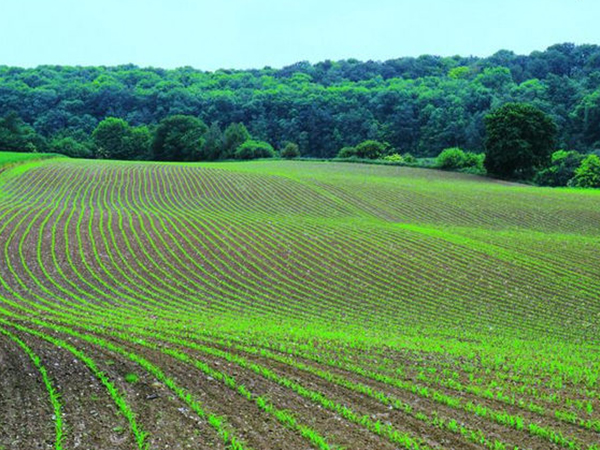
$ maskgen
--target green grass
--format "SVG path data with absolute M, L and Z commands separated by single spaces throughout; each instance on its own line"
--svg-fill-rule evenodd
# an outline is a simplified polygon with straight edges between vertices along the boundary
M 598 449 L 596 437 L 600 429 L 600 195 L 590 191 L 540 188 L 506 183 L 469 175 L 406 167 L 307 161 L 266 161 L 195 164 L 171 164 L 70 160 L 65 158 L 20 165 L 4 173 L 0 203 L 0 322 L 16 339 L 39 338 L 84 362 L 128 420 L 131 433 L 141 449 L 150 442 L 127 398 L 106 375 L 118 357 L 134 367 L 123 375 L 129 393 L 141 388 L 140 377 L 154 379 L 209 427 L 206 431 L 234 449 L 262 446 L 239 422 L 254 414 L 315 448 L 355 447 L 352 429 L 382 443 L 410 449 L 434 447 L 450 439 L 451 445 L 510 450 L 535 441 L 540 448 Z M 205 405 L 183 376 L 169 373 L 175 367 L 202 383 L 217 383 L 245 415 L 229 417 Z M 339 429 L 326 428 L 306 411 L 345 424 Z M 104 353 L 101 359 L 91 360 L 71 339 Z M 381 411 L 392 411 L 391 420 L 378 418 Z M 433 441 L 423 441 L 423 429 Z
M 57 154 L 49 153 L 30 153 L 10 152 L 0 151 L 0 168 L 7 165 L 11 165 L 29 161 L 60 157 L 64 157 L 65 156 Z

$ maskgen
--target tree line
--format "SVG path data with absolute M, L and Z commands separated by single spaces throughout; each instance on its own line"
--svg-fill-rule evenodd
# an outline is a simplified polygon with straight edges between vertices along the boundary
M 124 137 L 115 140 L 123 159 L 179 159 L 159 149 L 160 136 L 168 125 L 198 120 L 196 131 L 185 138 L 195 141 L 195 150 L 191 153 L 174 145 L 167 135 L 163 136 L 165 145 L 186 158 L 216 159 L 231 157 L 232 147 L 225 142 L 228 128 L 245 126 L 252 151 L 240 151 L 238 156 L 269 153 L 295 142 L 301 156 L 328 158 L 335 156 L 343 147 L 356 148 L 361 142 L 372 140 L 384 143 L 392 154 L 409 154 L 419 157 L 436 157 L 443 149 L 459 147 L 469 152 L 482 152 L 485 147 L 486 132 L 485 117 L 506 103 L 526 103 L 543 111 L 557 126 L 555 147 L 586 154 L 600 148 L 600 46 L 565 44 L 555 45 L 542 52 L 520 55 L 503 50 L 487 58 L 422 56 L 417 58 L 400 58 L 383 62 L 354 60 L 326 61 L 315 64 L 303 62 L 279 69 L 201 71 L 187 67 L 171 70 L 132 66 L 100 67 L 41 66 L 30 69 L 0 66 L 0 147 L 6 149 L 54 151 L 75 156 L 110 157 L 109 146 L 100 145 L 106 120 L 114 130 L 120 128 Z

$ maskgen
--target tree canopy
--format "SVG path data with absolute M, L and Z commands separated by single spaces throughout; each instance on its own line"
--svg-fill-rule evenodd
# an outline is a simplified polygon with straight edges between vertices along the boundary
M 520 103 L 508 103 L 488 114 L 485 119 L 487 133 L 485 144 L 486 150 L 485 167 L 490 174 L 505 178 L 530 178 L 537 169 L 541 169 L 548 165 L 556 143 L 555 137 L 557 132 L 557 128 L 553 120 L 541 110 L 531 105 Z
M 153 155 L 155 160 L 164 161 L 196 161 L 200 160 L 201 152 L 205 142 L 204 136 L 209 129 L 203 121 L 193 116 L 187 115 L 176 115 L 165 118 L 161 121 L 157 128 L 152 146 Z
M 42 66 L 36 68 L 0 67 L 0 118 L 12 113 L 21 123 L 18 141 L 6 140 L 0 125 L 0 144 L 5 148 L 49 148 L 51 142 L 69 137 L 89 148 L 92 133 L 103 120 L 112 117 L 124 120 L 133 128 L 146 125 L 151 133 L 166 117 L 182 115 L 194 117 L 209 126 L 218 122 L 227 154 L 232 157 L 237 147 L 251 136 L 282 149 L 286 142 L 296 142 L 303 157 L 334 157 L 342 147 L 355 147 L 366 139 L 387 142 L 394 153 L 436 157 L 445 148 L 459 147 L 467 151 L 482 151 L 485 132 L 485 117 L 491 110 L 510 102 L 528 103 L 545 112 L 558 124 L 557 147 L 587 152 L 600 147 L 600 46 L 560 44 L 525 56 L 504 50 L 487 58 L 422 56 L 363 62 L 352 59 L 311 64 L 302 62 L 279 69 L 201 71 L 187 67 L 171 70 L 132 66 L 96 67 Z M 177 158 L 188 158 L 191 154 L 180 154 Z

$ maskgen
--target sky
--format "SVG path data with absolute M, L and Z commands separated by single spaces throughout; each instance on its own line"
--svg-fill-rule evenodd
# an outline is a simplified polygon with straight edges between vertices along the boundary
M 78 65 L 115 65 L 132 63 L 143 67 L 150 66 L 168 68 L 190 66 L 203 70 L 261 68 L 267 66 L 278 68 L 300 61 L 318 62 L 328 59 L 386 60 L 403 56 L 436 55 L 488 56 L 503 48 L 524 54 L 563 42 L 600 44 L 600 0 L 258 0 L 0 0 L 0 65 L 31 67 L 43 64 Z

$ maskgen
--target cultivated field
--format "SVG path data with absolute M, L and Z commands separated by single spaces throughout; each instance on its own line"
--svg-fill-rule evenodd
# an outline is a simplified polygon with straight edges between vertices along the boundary
M 359 449 L 567 449 L 600 450 L 600 197 L 599 192 L 532 188 L 431 170 L 351 164 L 268 161 L 242 163 L 172 164 L 85 161 L 60 158 L 22 162 L 0 167 L 0 449 Z

